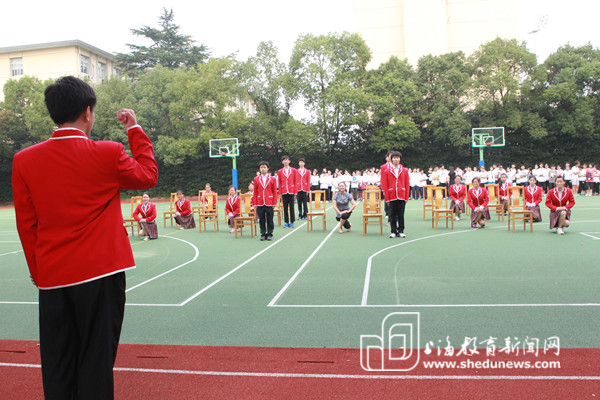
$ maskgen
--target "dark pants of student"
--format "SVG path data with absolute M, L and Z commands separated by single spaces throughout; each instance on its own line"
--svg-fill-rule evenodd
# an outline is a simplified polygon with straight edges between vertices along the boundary
M 404 219 L 406 200 L 394 200 L 389 202 L 390 215 L 390 219 L 391 233 L 397 234 L 404 232 L 405 224 Z
M 39 291 L 40 348 L 42 369 L 42 376 L 45 399 L 114 399 L 113 368 L 117 352 L 124 313 L 125 297 L 125 272 L 115 274 L 89 282 L 64 288 Z
M 256 206 L 257 214 L 259 219 L 259 223 L 261 236 L 265 236 L 272 235 L 274 228 L 273 215 L 274 217 L 273 206 Z
M 292 223 L 295 221 L 294 202 L 294 195 L 292 194 L 282 194 L 281 196 L 282 200 L 284 219 L 285 223 Z
M 307 213 L 308 211 L 307 206 L 308 208 L 308 193 L 304 191 L 299 191 L 296 196 L 297 197 L 298 209 L 298 217 L 301 218 L 306 218 Z

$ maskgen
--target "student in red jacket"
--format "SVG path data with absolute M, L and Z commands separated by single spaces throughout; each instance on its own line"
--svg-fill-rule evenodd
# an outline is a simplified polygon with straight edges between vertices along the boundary
M 451 199 L 450 209 L 454 210 L 455 216 L 455 220 L 460 220 L 460 215 L 465 212 L 465 205 L 464 201 L 466 197 L 466 187 L 462 183 L 462 178 L 458 174 L 455 178 L 455 184 L 451 185 L 449 189 L 449 195 Z
M 560 235 L 564 234 L 563 228 L 569 227 L 570 223 L 571 209 L 575 204 L 573 193 L 571 189 L 565 187 L 564 177 L 558 176 L 555 181 L 556 187 L 548 192 L 545 203 L 548 208 L 550 208 L 550 229 L 557 228 L 556 233 Z
M 395 151 L 390 154 L 391 162 L 388 167 L 381 170 L 381 187 L 385 194 L 385 202 L 389 204 L 391 233 L 389 237 L 392 238 L 398 237 L 403 238 L 407 237 L 404 233 L 405 225 L 404 218 L 405 206 L 410 194 L 410 186 L 408 170 L 400 164 L 402 157 L 401 153 Z
M 295 219 L 294 204 L 294 199 L 298 189 L 298 184 L 297 179 L 298 175 L 296 169 L 289 166 L 291 159 L 287 154 L 282 157 L 282 164 L 285 166 L 277 172 L 279 187 L 279 194 L 281 195 L 283 208 L 284 219 L 285 223 L 284 228 L 293 228 Z
M 125 297 L 125 271 L 135 267 L 131 246 L 123 221 L 120 198 L 120 189 L 140 190 L 155 187 L 158 176 L 158 167 L 154 159 L 152 143 L 137 123 L 135 113 L 128 109 L 118 110 L 117 117 L 126 129 L 132 157 L 128 156 L 121 143 L 89 140 L 89 136 L 95 121 L 96 94 L 90 86 L 78 78 L 67 76 L 59 79 L 45 89 L 45 101 L 50 117 L 59 126 L 49 139 L 21 151 L 14 156 L 12 174 L 13 196 L 18 231 L 33 282 L 39 289 L 40 348 L 44 393 L 45 399 L 110 399 L 114 397 L 113 370 L 124 313 Z
M 274 208 L 277 204 L 278 199 L 276 178 L 269 174 L 269 163 L 266 161 L 261 161 L 259 164 L 260 175 L 254 178 L 254 191 L 252 201 L 255 207 L 258 216 L 261 235 L 260 240 L 272 240 L 274 227 L 273 219 L 274 213 Z
M 543 190 L 542 188 L 536 185 L 537 181 L 535 177 L 531 176 L 529 179 L 529 186 L 526 187 L 524 191 L 525 209 L 533 212 L 533 218 L 534 222 L 538 222 L 542 221 L 541 213 L 539 204 L 541 203 Z
M 482 229 L 485 227 L 485 220 L 490 220 L 490 216 L 488 207 L 489 197 L 487 190 L 480 186 L 481 182 L 479 177 L 474 177 L 472 181 L 473 187 L 468 192 L 467 197 L 467 201 L 472 210 L 471 215 L 471 220 L 472 228 L 476 229 L 478 223 Z
M 143 240 L 156 239 L 158 238 L 158 231 L 156 221 L 157 213 L 155 204 L 151 203 L 148 193 L 144 193 L 142 197 L 142 203 L 138 205 L 132 214 L 132 216 L 138 223 L 140 231 L 140 235 L 144 236 Z
M 178 201 L 174 204 L 176 205 L 175 220 L 180 229 L 192 229 L 196 227 L 194 218 L 189 199 L 185 198 L 184 194 L 180 189 L 177 192 Z
M 234 224 L 234 219 L 240 215 L 240 199 L 237 195 L 237 191 L 234 185 L 230 185 L 229 188 L 228 197 L 226 201 L 225 210 L 227 217 L 228 221 L 228 225 L 231 229 L 230 233 L 235 233 Z
M 298 160 L 299 167 L 297 170 L 297 190 L 298 218 L 300 220 L 306 219 L 306 217 L 308 210 L 308 197 L 310 193 L 310 187 L 311 189 L 310 181 L 311 175 L 310 171 L 305 168 L 305 161 L 303 157 Z
M 510 189 L 511 185 L 507 178 L 507 173 L 502 173 L 500 177 L 500 181 L 498 187 L 498 193 L 497 195 L 499 203 L 503 205 L 503 213 L 506 214 L 510 203 L 510 197 L 513 195 Z

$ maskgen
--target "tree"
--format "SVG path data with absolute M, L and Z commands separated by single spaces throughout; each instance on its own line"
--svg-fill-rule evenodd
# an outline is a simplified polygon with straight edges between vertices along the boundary
M 364 129 L 368 134 L 369 146 L 378 152 L 392 149 L 402 150 L 417 140 L 420 135 L 419 129 L 413 120 L 414 111 L 422 95 L 417 89 L 415 82 L 415 74 L 411 67 L 406 61 L 402 61 L 393 56 L 385 63 L 381 64 L 377 70 L 369 71 L 366 83 L 366 91 L 369 95 L 371 116 L 368 123 Z
M 172 9 L 168 11 L 163 7 L 163 14 L 159 17 L 160 29 L 144 26 L 140 29 L 131 29 L 133 34 L 150 40 L 153 43 L 149 46 L 127 44 L 132 51 L 128 54 L 121 53 L 117 54 L 116 59 L 122 69 L 129 74 L 134 76 L 143 71 L 147 71 L 158 65 L 171 69 L 177 68 L 181 66 L 192 67 L 207 60 L 210 54 L 207 47 L 203 44 L 197 46 L 190 36 L 179 33 L 180 26 L 174 24 L 174 14 Z
M 371 57 L 369 48 L 358 34 L 345 33 L 316 36 L 311 34 L 301 35 L 295 44 L 289 66 L 296 92 L 304 99 L 306 107 L 312 114 L 311 118 L 318 135 L 319 146 L 328 155 L 345 147 L 357 147 L 364 143 L 359 127 L 368 123 L 368 112 L 369 98 L 364 89 L 364 82 L 366 75 L 366 66 Z

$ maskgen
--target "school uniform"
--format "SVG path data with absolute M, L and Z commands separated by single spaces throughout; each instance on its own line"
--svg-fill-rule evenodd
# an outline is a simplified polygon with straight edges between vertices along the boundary
M 451 200 L 450 209 L 454 210 L 457 206 L 462 213 L 466 212 L 465 211 L 465 205 L 464 201 L 466 197 L 466 186 L 462 184 L 458 185 L 454 184 L 450 186 L 449 193 Z
M 310 181 L 311 177 L 310 171 L 305 168 L 297 169 L 297 175 L 296 179 L 298 186 L 297 196 L 298 210 L 298 219 L 305 219 L 308 211 L 308 198 L 310 191 L 311 185 Z
M 261 235 L 261 240 L 272 238 L 274 228 L 273 217 L 273 209 L 277 204 L 278 199 L 277 190 L 277 183 L 275 177 L 268 175 L 265 176 L 261 175 L 254 178 L 254 188 L 255 188 L 252 199 L 254 205 L 258 216 Z
M 381 176 L 381 187 L 385 194 L 385 202 L 389 202 L 390 212 L 390 219 L 391 233 L 398 235 L 404 232 L 405 227 L 404 214 L 406 202 L 410 195 L 410 181 L 407 169 L 400 165 L 396 168 L 390 163 L 388 168 L 382 169 Z
M 70 398 L 73 379 L 77 379 L 80 398 L 113 398 L 113 367 L 122 326 L 125 298 L 125 270 L 136 268 L 121 209 L 120 189 L 140 190 L 155 187 L 158 176 L 158 166 L 154 159 L 152 142 L 137 124 L 127 130 L 132 157 L 126 154 L 121 143 L 90 140 L 84 132 L 74 128 L 62 128 L 55 131 L 49 139 L 21 151 L 14 156 L 12 174 L 13 196 L 18 231 L 32 279 L 39 290 L 40 351 L 42 362 L 42 376 L 46 398 Z M 79 329 L 79 335 L 70 328 L 76 325 Z
M 467 202 L 473 211 L 472 210 L 471 217 L 471 223 L 474 224 L 479 218 L 482 214 L 485 220 L 490 220 L 489 210 L 487 206 L 489 202 L 489 194 L 485 188 L 480 187 L 476 191 L 473 187 L 468 191 L 467 198 Z M 475 208 L 479 207 L 483 207 L 483 211 L 475 211 Z
M 298 172 L 295 168 L 290 167 L 286 168 L 282 168 L 277 172 L 279 187 L 279 194 L 281 195 L 283 208 L 284 218 L 286 225 L 295 221 L 294 202 L 294 198 L 298 190 L 298 184 L 297 180 L 298 176 Z
M 567 207 L 566 216 L 566 220 L 570 220 L 571 209 L 575 204 L 574 196 L 572 190 L 565 187 L 560 193 L 557 188 L 550 190 L 546 198 L 545 205 L 551 210 L 549 220 L 550 220 L 550 224 L 549 228 L 552 229 L 556 227 L 560 214 L 556 209 L 559 207 Z
M 225 208 L 225 212 L 227 216 L 228 220 L 228 225 L 233 228 L 234 223 L 234 219 L 240 215 L 240 207 L 241 205 L 239 196 L 235 195 L 236 196 L 229 196 L 226 201 Z
M 499 183 L 499 185 L 497 191 L 497 195 L 499 203 L 503 205 L 503 212 L 507 212 L 510 204 L 510 197 L 512 196 L 512 192 L 510 189 L 511 185 L 508 181 L 503 184 L 504 183 Z
M 152 203 L 148 203 L 146 204 L 142 203 L 137 206 L 132 215 L 134 219 L 138 222 L 139 228 L 144 230 L 148 235 L 149 239 L 158 239 L 158 232 L 157 225 L 155 220 L 157 216 L 156 205 Z M 146 220 L 143 222 L 139 221 L 142 219 Z
M 175 202 L 176 207 L 176 211 L 180 213 L 180 215 L 174 217 L 175 221 L 181 228 L 188 229 L 192 229 L 196 227 L 195 222 L 191 208 L 191 205 L 189 199 L 185 198 L 183 200 L 179 200 Z
M 533 217 L 534 221 L 542 221 L 541 213 L 539 205 L 542 200 L 542 195 L 543 189 L 537 185 L 532 188 L 530 185 L 525 188 L 524 193 L 524 197 L 526 205 L 525 204 L 525 209 L 533 212 Z M 534 204 L 532 207 L 526 204 Z

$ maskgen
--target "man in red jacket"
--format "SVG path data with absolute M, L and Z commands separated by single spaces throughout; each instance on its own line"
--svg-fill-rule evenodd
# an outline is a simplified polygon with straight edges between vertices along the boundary
M 113 370 L 123 318 L 125 299 L 125 271 L 135 267 L 131 246 L 123 222 L 120 200 L 120 189 L 146 189 L 156 186 L 158 171 L 151 142 L 136 121 L 135 112 L 127 109 L 119 110 L 117 117 L 127 130 L 132 157 L 127 155 L 122 144 L 88 139 L 95 120 L 96 95 L 90 85 L 77 78 L 69 76 L 59 79 L 45 89 L 45 102 L 51 117 L 58 127 L 49 139 L 17 153 L 13 161 L 12 181 L 17 227 L 33 282 L 39 289 L 40 346 L 45 399 L 83 398 L 88 399 L 110 399 L 114 397 Z
M 273 237 L 274 223 L 273 219 L 274 215 L 274 208 L 277 204 L 278 198 L 276 178 L 269 174 L 269 170 L 270 164 L 266 161 L 261 161 L 259 164 L 260 175 L 254 178 L 254 191 L 252 200 L 258 216 L 261 235 L 260 240 L 262 241 L 266 240 L 271 241 Z
M 381 171 L 381 187 L 385 194 L 385 202 L 389 203 L 390 211 L 390 219 L 391 231 L 390 238 L 400 237 L 405 238 L 404 230 L 405 226 L 404 219 L 405 206 L 410 193 L 410 185 L 408 172 L 400 163 L 402 156 L 400 152 L 395 151 L 390 154 L 391 162 L 387 168 Z

